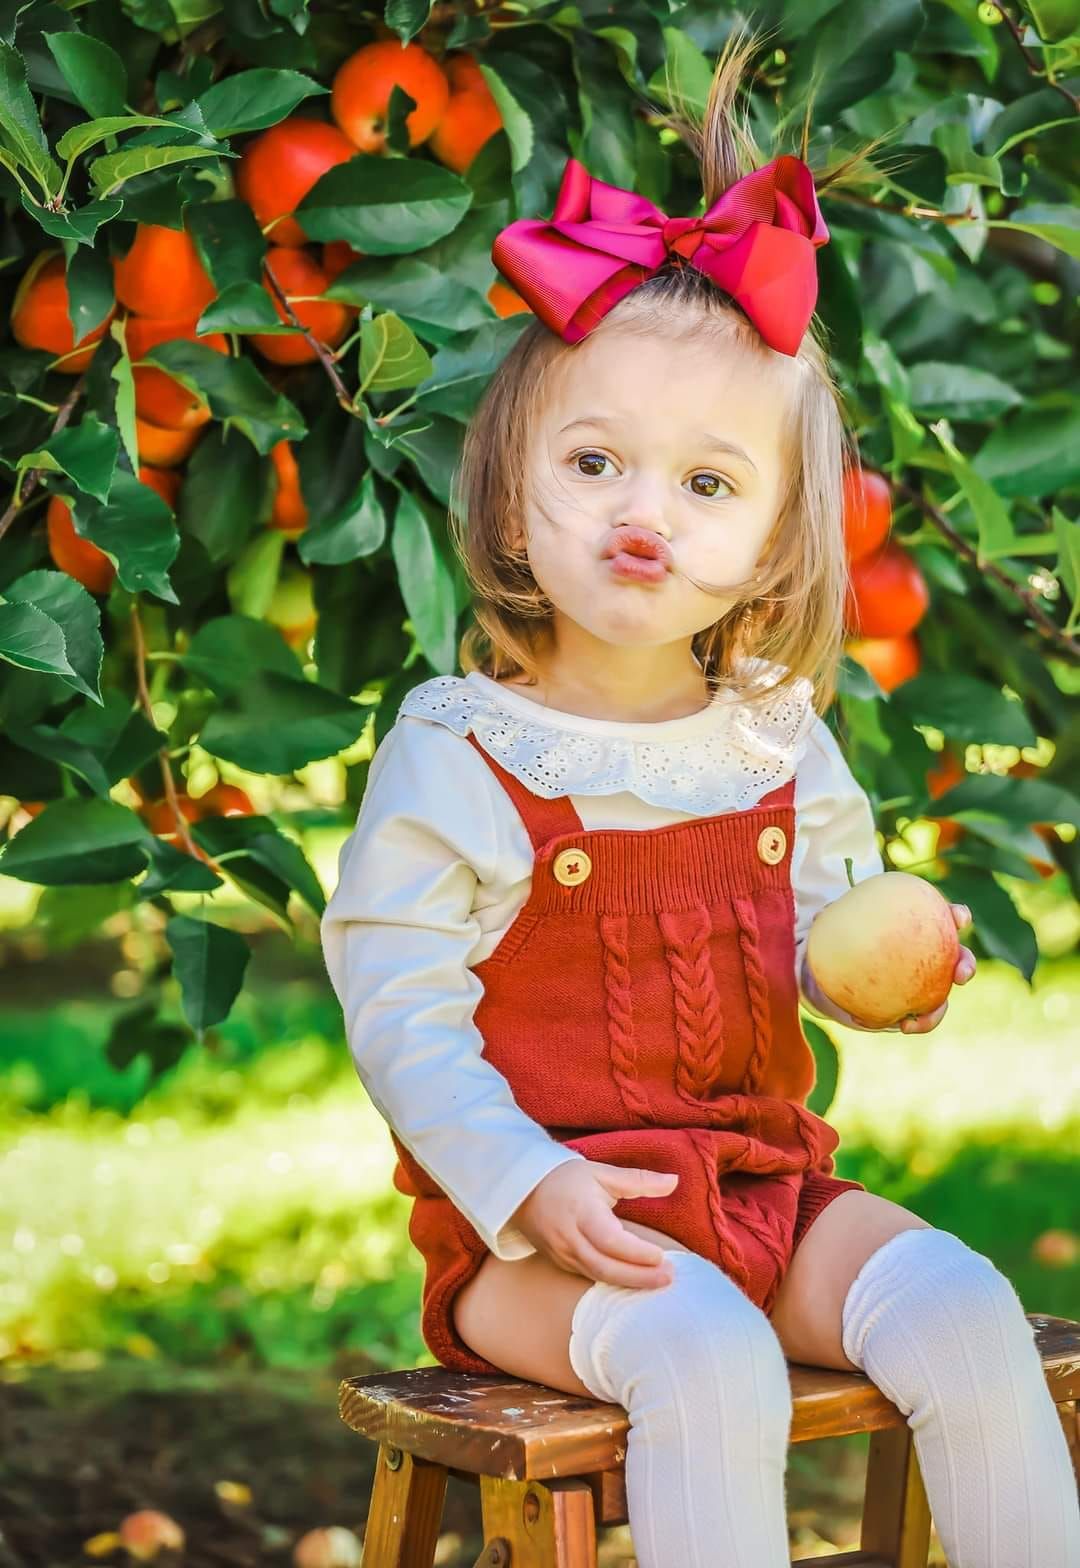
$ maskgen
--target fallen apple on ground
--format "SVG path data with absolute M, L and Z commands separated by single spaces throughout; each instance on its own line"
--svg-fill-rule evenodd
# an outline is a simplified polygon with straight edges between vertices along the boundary
M 911 874 L 893 871 L 866 878 L 819 912 L 808 936 L 807 960 L 820 989 L 828 999 L 865 1025 L 881 1028 L 936 1010 L 949 996 L 960 951 L 955 921 L 949 904 L 929 882 Z

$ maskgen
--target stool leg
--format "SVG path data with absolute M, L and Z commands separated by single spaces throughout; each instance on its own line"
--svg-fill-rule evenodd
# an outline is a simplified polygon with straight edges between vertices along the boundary
M 364 1538 L 362 1568 L 432 1568 L 442 1515 L 447 1479 L 447 1468 L 414 1457 L 400 1449 L 384 1444 L 379 1447 L 376 1472 Z
M 872 1432 L 868 1463 L 861 1540 L 862 1551 L 870 1561 L 879 1560 L 890 1568 L 927 1568 L 931 1525 L 930 1512 L 910 1433 L 906 1428 Z
M 1065 1434 L 1078 1484 L 1080 1487 L 1080 1401 L 1072 1400 L 1056 1405 Z
M 511 1568 L 597 1568 L 597 1543 L 593 1492 L 588 1483 L 580 1479 L 522 1482 L 481 1476 L 480 1482 L 484 1540 L 490 1543 L 501 1537 L 509 1544 Z

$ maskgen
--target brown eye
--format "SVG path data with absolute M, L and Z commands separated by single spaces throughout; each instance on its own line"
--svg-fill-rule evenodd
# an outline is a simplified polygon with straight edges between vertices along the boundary
M 575 461 L 580 471 L 592 477 L 602 473 L 602 467 L 608 460 L 601 454 L 593 452 L 587 452 L 578 455 Z M 599 466 L 590 468 L 582 468 L 581 464 L 593 464 Z
M 723 485 L 730 491 L 731 487 L 719 475 L 703 472 L 693 476 L 691 483 L 695 484 L 699 481 L 704 481 L 707 488 L 695 490 L 695 494 L 708 498 L 715 496 L 718 492 L 718 486 Z

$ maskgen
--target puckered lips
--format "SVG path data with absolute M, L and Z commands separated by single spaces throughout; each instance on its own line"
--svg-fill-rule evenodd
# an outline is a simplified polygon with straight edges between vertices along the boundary
M 623 526 L 612 530 L 604 545 L 602 557 L 610 560 L 612 574 L 625 580 L 650 584 L 662 583 L 674 564 L 672 553 L 666 541 L 655 532 L 639 527 Z

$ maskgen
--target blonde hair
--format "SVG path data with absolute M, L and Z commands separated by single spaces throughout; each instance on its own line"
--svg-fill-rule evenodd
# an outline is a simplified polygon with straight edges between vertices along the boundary
M 736 587 L 737 603 L 693 639 L 693 649 L 711 689 L 723 683 L 751 700 L 770 689 L 744 660 L 763 659 L 772 670 L 771 694 L 803 677 L 811 681 L 819 710 L 832 699 L 841 652 L 847 571 L 842 524 L 842 472 L 853 453 L 822 341 L 813 324 L 794 359 L 773 353 L 741 311 L 700 271 L 678 259 L 625 295 L 595 331 L 610 323 L 623 331 L 699 339 L 703 326 L 765 363 L 785 360 L 790 389 L 785 458 L 788 478 L 775 523 L 753 581 Z M 526 326 L 494 375 L 468 426 L 449 505 L 451 534 L 472 586 L 474 622 L 461 641 L 461 664 L 499 679 L 520 673 L 535 682 L 538 653 L 549 633 L 554 611 L 532 574 L 521 534 L 529 495 L 520 455 L 529 450 L 549 379 L 575 350 L 537 319 Z M 740 27 L 729 38 L 716 65 L 702 121 L 682 105 L 659 119 L 677 131 L 698 158 L 706 208 L 745 173 L 762 162 L 737 97 L 760 41 Z M 829 175 L 830 184 L 865 166 L 865 148 Z

